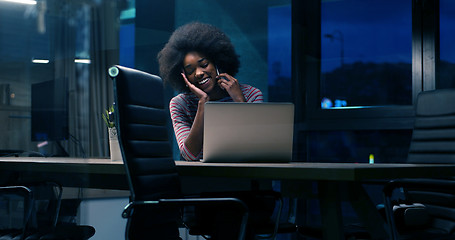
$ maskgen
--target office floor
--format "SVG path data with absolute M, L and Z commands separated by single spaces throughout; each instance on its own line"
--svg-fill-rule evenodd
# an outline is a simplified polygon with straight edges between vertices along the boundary
M 95 226 L 96 234 L 89 240 L 124 240 L 124 235 L 126 223 L 126 220 L 121 217 L 121 213 L 124 207 L 128 202 L 128 198 L 107 198 L 103 199 L 90 199 L 82 201 L 79 212 L 80 219 L 80 224 Z M 180 229 L 180 234 L 183 240 L 203 240 L 203 238 L 198 236 L 192 236 L 187 233 L 186 229 Z
M 126 220 L 121 217 L 121 213 L 124 207 L 128 202 L 128 198 L 100 198 L 96 199 L 88 199 L 81 202 L 79 213 L 79 222 L 83 225 L 90 225 L 96 228 L 96 234 L 89 240 L 124 240 L 124 235 L 126 223 Z M 192 236 L 187 233 L 186 229 L 180 229 L 180 235 L 183 240 L 204 240 L 204 238 L 197 236 Z M 283 235 L 277 237 L 277 240 L 282 240 L 295 239 L 290 236 Z
M 80 224 L 93 226 L 96 230 L 95 235 L 89 240 L 104 240 L 108 239 L 113 240 L 125 240 L 124 234 L 125 232 L 126 220 L 121 217 L 121 214 L 124 207 L 128 202 L 128 198 L 105 198 L 103 199 L 90 199 L 82 201 L 80 206 L 79 213 L 80 219 L 79 217 Z

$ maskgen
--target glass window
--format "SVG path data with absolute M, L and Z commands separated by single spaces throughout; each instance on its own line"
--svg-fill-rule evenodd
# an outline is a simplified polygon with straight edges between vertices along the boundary
M 437 88 L 455 88 L 455 46 L 453 42 L 455 38 L 453 31 L 453 27 L 455 23 L 455 2 L 448 0 L 440 0 L 440 51 L 439 80 L 437 83 Z
M 291 88 L 292 90 L 291 77 L 291 27 L 291 8 L 290 3 L 286 5 L 282 5 L 270 6 L 268 12 L 268 67 L 269 101 L 277 102 L 279 101 L 292 102 L 292 95 Z
M 259 88 L 263 92 L 265 101 L 290 101 L 291 86 L 291 7 L 290 0 L 260 1 L 261 0 L 237 2 L 223 1 L 222 0 L 214 1 L 205 0 L 187 1 L 181 0 L 176 2 L 176 27 L 191 21 L 199 21 L 212 24 L 223 30 L 231 39 L 240 57 L 241 67 L 237 77 L 240 82 L 246 83 Z M 209 12 L 218 14 L 215 18 L 207 13 Z M 189 12 L 193 14 L 186 14 Z
M 240 68 L 236 78 L 242 83 L 250 84 L 260 89 L 264 96 L 264 101 L 283 102 L 292 102 L 291 85 L 291 0 L 283 0 L 264 1 L 260 0 L 248 1 L 198 0 L 192 1 L 178 0 L 175 5 L 176 27 L 192 21 L 199 21 L 215 25 L 225 32 L 231 39 L 240 58 Z M 174 155 L 178 156 L 178 151 L 175 145 Z M 216 18 L 211 14 L 206 13 L 216 13 Z
M 412 105 L 412 80 L 411 76 L 412 66 L 412 1 L 397 1 L 391 0 L 379 1 L 345 0 L 343 1 L 322 1 L 321 6 L 321 70 L 320 93 L 321 108 L 371 106 L 394 105 Z
M 0 119 L 1 123 L 0 152 L 2 156 L 14 155 L 25 156 L 50 156 L 95 157 L 108 155 L 107 130 L 100 115 L 113 102 L 109 99 L 112 95 L 106 75 L 108 66 L 118 62 L 118 25 L 118 13 L 123 7 L 119 1 L 85 1 L 32 0 L 28 1 L 0 1 L 0 56 Z
M 309 157 L 308 161 L 313 162 L 341 162 L 364 163 L 369 163 L 371 160 L 375 163 L 402 163 L 406 161 L 411 138 L 411 130 L 382 130 L 378 131 L 337 131 L 311 132 L 309 135 Z
M 187 1 L 183 0 L 167 1 L 133 0 L 113 1 L 109 0 L 91 1 L 30 0 L 25 4 L 0 1 L 0 117 L 0 155 L 42 156 L 109 157 L 108 131 L 101 116 L 104 111 L 112 105 L 112 86 L 106 70 L 115 63 L 158 74 L 156 56 L 176 27 L 191 21 L 201 21 L 215 25 L 227 33 L 233 42 L 240 57 L 241 67 L 237 77 L 240 82 L 250 84 L 262 90 L 266 101 L 291 101 L 291 0 L 253 1 L 239 1 L 205 0 Z M 150 9 L 160 9 L 155 13 L 150 15 Z

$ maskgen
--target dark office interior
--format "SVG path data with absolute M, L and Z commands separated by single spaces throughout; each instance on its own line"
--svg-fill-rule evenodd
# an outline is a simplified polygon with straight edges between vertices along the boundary
M 109 135 L 101 114 L 113 104 L 112 84 L 106 70 L 115 63 L 158 75 L 157 54 L 177 27 L 192 21 L 199 21 L 215 25 L 227 33 L 240 56 L 241 67 L 236 77 L 241 82 L 261 88 L 266 102 L 292 102 L 295 106 L 295 120 L 293 162 L 359 163 L 405 163 L 407 158 L 415 116 L 414 109 L 419 92 L 437 89 L 455 88 L 455 51 L 453 27 L 455 23 L 455 2 L 451 0 L 262 0 L 238 1 L 228 0 L 38 0 L 32 5 L 0 0 L 0 133 L 0 156 L 95 158 L 109 158 Z M 319 216 L 309 201 L 303 222 Z M 374 199 L 381 200 L 376 186 L 369 188 Z M 178 94 L 166 86 L 166 100 Z M 287 235 L 280 239 L 298 239 Z M 178 156 L 178 148 L 174 145 L 174 154 Z M 351 218 L 349 208 L 345 217 Z

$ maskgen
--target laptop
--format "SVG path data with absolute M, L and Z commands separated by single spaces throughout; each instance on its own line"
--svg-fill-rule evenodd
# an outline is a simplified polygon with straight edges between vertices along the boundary
M 204 126 L 203 159 L 200 160 L 205 163 L 224 162 L 237 162 L 285 163 L 292 161 L 293 134 L 294 126 L 294 105 L 291 103 L 246 103 L 224 102 L 208 102 L 205 104 L 204 117 Z

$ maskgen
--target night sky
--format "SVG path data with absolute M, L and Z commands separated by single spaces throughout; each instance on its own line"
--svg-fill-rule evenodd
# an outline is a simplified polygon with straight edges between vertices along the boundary
M 323 1 L 321 8 L 322 19 L 321 36 L 322 72 L 330 71 L 340 66 L 341 47 L 340 35 L 342 35 L 344 40 L 344 63 L 348 64 L 359 61 L 366 62 L 385 63 L 383 62 L 395 63 L 400 62 L 411 63 L 412 57 L 412 1 L 398 0 L 384 0 L 380 1 L 362 0 L 345 0 L 343 1 Z M 455 1 L 449 0 L 441 0 L 441 59 L 446 61 L 455 62 L 455 46 L 452 44 L 453 40 L 453 26 L 455 26 Z M 336 39 L 331 39 L 323 36 L 326 34 L 330 34 L 334 35 Z

